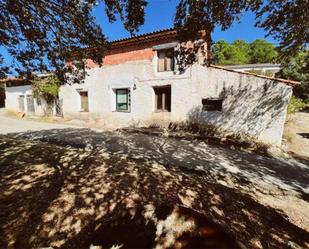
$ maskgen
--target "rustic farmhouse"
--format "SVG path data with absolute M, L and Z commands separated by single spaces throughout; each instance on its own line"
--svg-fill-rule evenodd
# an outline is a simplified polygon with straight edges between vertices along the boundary
M 205 66 L 204 61 L 207 51 L 199 54 L 199 58 L 197 62 L 187 68 L 184 72 L 180 72 L 174 52 L 178 48 L 177 35 L 176 31 L 169 29 L 128 38 L 111 42 L 110 46 L 103 59 L 103 66 L 100 67 L 89 61 L 85 82 L 81 84 L 66 84 L 60 87 L 59 97 L 64 117 L 70 118 L 81 119 L 107 127 L 117 128 L 131 125 L 142 126 L 154 124 L 163 124 L 186 121 L 211 124 L 229 132 L 248 134 L 263 142 L 280 145 L 286 116 L 288 102 L 292 92 L 292 87 L 295 82 L 242 72 L 213 65 Z M 33 99 L 30 86 L 6 86 L 6 109 L 18 109 L 27 113 L 41 113 L 41 102 Z

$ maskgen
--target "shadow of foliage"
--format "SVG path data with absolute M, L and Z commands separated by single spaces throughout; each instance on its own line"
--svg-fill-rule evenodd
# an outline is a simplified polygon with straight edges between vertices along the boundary
M 153 209 L 152 205 L 138 206 L 133 209 L 127 209 L 124 207 L 111 214 L 108 219 L 98 221 L 95 229 L 86 227 L 87 233 L 91 235 L 88 242 L 84 246 L 89 246 L 90 244 L 102 246 L 104 248 L 110 248 L 116 245 L 121 245 L 121 248 L 153 248 L 160 243 L 165 248 L 169 247 L 186 248 L 240 248 L 237 242 L 225 231 L 215 223 L 207 219 L 202 214 L 191 209 L 180 206 L 167 206 L 163 204 Z M 83 230 L 83 237 L 86 232 Z
M 100 133 L 87 129 L 57 129 L 51 130 L 21 133 L 0 137 L 0 223 L 1 247 L 9 247 L 22 248 L 51 246 L 55 248 L 86 248 L 93 244 L 107 245 L 121 243 L 141 242 L 139 231 L 145 231 L 149 242 L 153 243 L 154 231 L 161 236 L 154 240 L 155 245 L 166 245 L 166 234 L 160 233 L 160 226 L 170 231 L 167 226 L 170 217 L 175 209 L 186 220 L 196 220 L 197 228 L 207 225 L 207 229 L 214 229 L 223 244 L 225 238 L 232 238 L 250 248 L 256 248 L 260 245 L 265 248 L 289 248 L 288 242 L 305 248 L 308 244 L 308 232 L 291 223 L 279 210 L 261 204 L 248 194 L 217 182 L 229 175 L 244 185 L 251 187 L 254 178 L 261 179 L 267 183 L 268 177 L 276 179 L 269 184 L 287 184 L 296 191 L 303 193 L 303 188 L 308 182 L 308 169 L 296 163 L 292 165 L 286 162 L 213 146 L 197 141 L 182 141 L 160 137 L 105 132 Z M 178 233 L 177 241 L 188 246 L 192 235 L 200 233 L 189 233 L 185 228 Z M 105 233 L 112 233 L 114 226 L 119 232 L 117 240 L 105 237 Z M 232 171 L 223 165 L 228 160 L 240 171 Z M 126 241 L 126 235 L 120 231 L 130 232 L 131 240 Z M 210 243 L 211 239 L 204 241 L 205 236 L 200 236 L 200 243 Z M 139 228 L 134 230 L 137 222 Z
M 169 137 L 182 138 L 188 139 L 192 138 L 199 139 L 205 141 L 209 144 L 212 144 L 229 148 L 235 148 L 253 151 L 258 154 L 264 155 L 268 155 L 269 145 L 263 143 L 259 141 L 253 136 L 247 134 L 234 132 L 230 133 L 220 129 L 220 127 L 210 123 L 205 122 L 201 123 L 194 121 L 186 121 L 184 122 L 170 123 L 168 127 L 169 133 Z
M 252 138 L 258 139 L 263 132 L 272 127 L 278 122 L 283 124 L 284 121 L 280 121 L 286 111 L 287 103 L 290 93 L 289 89 L 282 90 L 277 82 L 269 81 L 263 86 L 257 87 L 249 82 L 242 82 L 243 78 L 239 78 L 239 86 L 228 86 L 228 82 L 223 82 L 223 87 L 222 91 L 219 95 L 224 99 L 223 101 L 222 112 L 216 111 L 203 111 L 202 106 L 193 107 L 188 114 L 188 119 L 189 123 L 198 124 L 202 124 L 216 127 L 217 131 L 228 133 L 233 133 L 237 136 L 242 135 L 243 137 L 248 136 L 248 141 Z M 272 134 L 274 137 L 276 134 Z

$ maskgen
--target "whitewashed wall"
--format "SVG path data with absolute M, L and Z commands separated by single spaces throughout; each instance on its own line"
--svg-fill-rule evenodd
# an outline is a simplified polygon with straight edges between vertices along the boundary
M 280 82 L 253 76 L 231 72 L 210 67 L 204 70 L 207 75 L 207 79 L 203 80 L 203 85 L 204 89 L 202 91 L 205 97 L 223 97 L 223 108 L 222 112 L 204 112 L 194 106 L 189 113 L 188 118 L 192 119 L 196 118 L 201 122 L 206 122 L 211 123 L 225 130 L 233 132 L 246 133 L 255 137 L 259 140 L 268 143 L 280 145 L 283 133 L 284 125 L 287 113 L 287 108 L 289 100 L 292 94 L 292 87 Z M 199 74 L 203 75 L 203 70 L 199 70 Z M 198 76 L 202 80 L 202 75 Z
M 6 92 L 5 107 L 12 110 L 19 111 L 19 104 L 18 99 L 20 95 L 25 95 L 25 100 L 26 98 L 26 95 L 32 95 L 32 89 L 30 85 L 24 85 L 26 86 L 7 87 L 6 88 Z M 25 101 L 25 107 L 26 105 L 26 100 Z
M 84 84 L 68 85 L 61 87 L 60 97 L 63 102 L 64 116 L 82 117 L 80 110 L 80 97 L 78 93 L 79 89 L 88 90 L 89 104 L 89 120 L 93 120 L 103 126 L 114 128 L 132 125 L 148 125 L 154 123 L 174 122 L 188 120 L 211 123 L 223 129 L 230 131 L 250 134 L 265 142 L 279 145 L 281 142 L 288 101 L 292 93 L 292 88 L 284 84 L 252 76 L 235 73 L 219 69 L 203 67 L 197 64 L 181 75 L 170 72 L 157 72 L 156 55 L 152 61 L 141 61 L 129 62 L 119 65 L 106 66 L 89 70 L 88 75 Z M 171 113 L 154 113 L 155 96 L 153 86 L 171 85 L 172 96 Z M 131 88 L 131 112 L 115 112 L 115 95 L 113 91 L 117 88 Z M 206 112 L 201 110 L 201 105 L 202 98 L 215 97 L 224 95 L 223 112 Z
M 19 106 L 19 96 L 23 95 L 24 97 L 24 103 L 25 111 L 26 115 L 28 113 L 27 104 L 27 95 L 33 95 L 31 85 L 24 85 L 22 86 L 6 87 L 5 90 L 6 97 L 5 102 L 5 109 L 13 111 L 18 112 L 20 111 Z M 37 101 L 34 97 L 34 102 L 35 114 L 38 115 L 43 115 L 44 113 L 43 109 L 44 103 L 43 99 L 42 101 L 41 99 L 41 105 L 38 105 Z

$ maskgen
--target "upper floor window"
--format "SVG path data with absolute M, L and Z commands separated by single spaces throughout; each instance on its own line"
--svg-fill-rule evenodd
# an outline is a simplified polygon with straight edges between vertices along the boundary
M 159 50 L 157 51 L 158 57 L 158 72 L 170 71 L 174 71 L 174 50 L 172 47 L 171 49 L 167 49 Z

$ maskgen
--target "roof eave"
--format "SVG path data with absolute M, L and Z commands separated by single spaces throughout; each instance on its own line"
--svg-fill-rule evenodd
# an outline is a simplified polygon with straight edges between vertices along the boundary
M 235 70 L 221 66 L 211 64 L 210 67 L 211 67 L 223 70 L 240 74 L 245 75 L 253 76 L 266 79 L 280 82 L 285 84 L 291 86 L 299 85 L 300 83 L 301 82 L 295 81 L 284 79 L 271 77 L 263 75 L 256 74 L 248 72 L 243 72 Z

